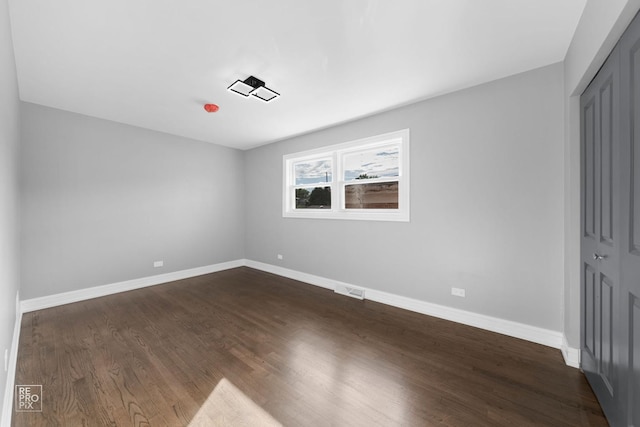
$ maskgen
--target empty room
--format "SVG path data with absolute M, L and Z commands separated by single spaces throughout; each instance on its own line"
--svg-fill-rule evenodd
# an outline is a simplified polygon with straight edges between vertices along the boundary
M 640 117 L 640 0 L 384 0 L 94 1 L 0 0 L 0 327 L 2 426 L 640 426 L 640 225 L 640 150 L 635 147 Z

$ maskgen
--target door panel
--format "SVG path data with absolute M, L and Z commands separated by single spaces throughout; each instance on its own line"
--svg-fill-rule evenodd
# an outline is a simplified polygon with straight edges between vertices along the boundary
M 582 134 L 583 140 L 583 155 L 584 159 L 583 163 L 584 183 L 584 231 L 583 236 L 595 239 L 595 229 L 596 195 L 595 191 L 596 187 L 595 158 L 595 146 L 596 130 L 595 125 L 596 121 L 595 116 L 595 93 L 585 103 L 582 109 L 583 115 L 583 130 Z
M 596 335 L 595 330 L 596 330 L 595 287 L 595 282 L 596 272 L 587 264 L 585 264 L 584 273 L 584 285 L 583 294 L 585 303 L 584 334 L 583 338 L 584 344 L 584 351 L 589 352 L 589 358 L 585 359 L 585 363 L 594 361 L 596 360 L 595 353 L 596 355 L 595 344 Z M 595 364 L 589 367 L 590 370 L 595 370 Z
M 601 87 L 599 99 L 600 101 L 600 136 L 600 193 L 601 197 L 600 204 L 600 242 L 613 246 L 613 221 L 614 217 L 613 194 L 613 138 L 614 134 L 613 115 L 614 110 L 613 103 L 620 100 L 614 100 L 614 83 L 611 77 Z
M 619 364 L 620 389 L 619 410 L 622 420 L 620 425 L 633 426 L 640 426 L 640 19 L 637 15 L 620 41 L 621 85 L 626 89 L 621 92 L 621 147 L 622 152 L 621 159 L 622 217 L 624 230 L 621 245 L 621 272 L 620 315 L 622 320 L 619 335 L 621 339 L 621 350 Z
M 600 306 L 598 312 L 601 313 L 600 326 L 601 327 L 600 338 L 597 344 L 599 347 L 599 359 L 600 365 L 598 370 L 605 385 L 612 396 L 614 393 L 613 386 L 614 376 L 613 367 L 614 369 L 613 356 L 614 341 L 613 328 L 614 324 L 613 291 L 614 285 L 606 276 L 601 275 L 599 291 L 600 297 Z
M 631 233 L 631 244 L 632 250 L 636 253 L 640 253 L 640 224 L 635 220 L 640 212 L 640 147 L 637 146 L 638 141 L 635 135 L 640 135 L 640 117 L 636 114 L 625 114 L 624 119 L 628 119 L 629 123 L 624 127 L 632 131 L 628 137 L 630 145 L 629 147 L 631 162 L 629 166 L 631 174 L 631 187 L 629 191 L 629 195 L 631 199 L 630 227 Z M 630 89 L 629 94 L 631 99 L 625 101 L 625 105 L 632 111 L 640 112 L 640 80 L 635 73 L 640 72 L 640 43 L 634 43 L 629 49 L 628 54 L 623 56 L 622 67 L 623 76 L 629 83 Z
M 640 211 L 640 171 L 637 170 L 640 165 L 640 147 L 636 146 L 638 142 L 634 135 L 640 135 L 640 118 L 637 113 L 626 115 L 622 119 L 627 119 L 631 122 L 626 125 L 624 130 L 633 130 L 628 137 L 629 145 L 629 155 L 632 160 L 629 165 L 631 176 L 631 187 L 629 188 L 630 206 L 631 210 L 630 215 L 631 247 L 636 254 L 640 254 L 640 224 L 636 220 Z M 627 55 L 624 55 L 622 62 L 622 70 L 623 76 L 629 83 L 630 87 L 629 94 L 631 99 L 625 100 L 625 106 L 629 108 L 632 112 L 640 112 L 640 82 L 636 75 L 640 70 L 640 43 L 636 43 L 630 47 Z
M 630 410 L 629 418 L 631 422 L 628 425 L 640 426 L 640 391 L 640 297 L 637 295 L 632 295 L 630 301 L 629 333 L 630 339 L 630 364 L 629 368 L 630 376 L 628 406 Z
M 617 364 L 620 347 L 618 332 L 619 328 L 620 268 L 620 241 L 621 237 L 619 156 L 620 146 L 619 108 L 620 104 L 619 77 L 620 66 L 617 47 L 581 97 L 583 193 L 583 236 L 581 240 L 581 256 L 584 267 L 581 279 L 583 284 L 582 307 L 582 346 L 581 365 L 610 423 L 616 426 L 619 387 Z

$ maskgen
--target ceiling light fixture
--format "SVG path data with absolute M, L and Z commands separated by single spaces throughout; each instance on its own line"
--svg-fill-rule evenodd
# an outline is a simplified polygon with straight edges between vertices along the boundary
M 266 102 L 271 101 L 281 95 L 266 87 L 265 82 L 253 76 L 249 76 L 246 80 L 238 80 L 229 86 L 227 89 L 245 97 L 252 95 Z

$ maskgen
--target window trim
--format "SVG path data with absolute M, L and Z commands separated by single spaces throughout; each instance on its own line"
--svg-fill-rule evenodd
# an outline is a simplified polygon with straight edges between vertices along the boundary
M 283 217 L 290 218 L 335 219 L 360 220 L 395 221 L 410 222 L 410 133 L 409 128 L 397 131 L 296 153 L 287 154 L 283 156 L 283 190 L 282 201 Z M 345 209 L 344 190 L 345 186 L 353 183 L 353 181 L 345 181 L 343 160 L 345 155 L 396 144 L 399 146 L 400 153 L 399 160 L 399 173 L 397 177 L 391 178 L 382 177 L 368 182 L 379 182 L 397 181 L 399 186 L 398 197 L 398 209 Z M 295 209 L 295 188 L 309 187 L 314 185 L 295 185 L 295 176 L 294 165 L 302 161 L 310 161 L 330 158 L 332 163 L 332 181 L 324 186 L 331 188 L 332 200 L 331 209 Z

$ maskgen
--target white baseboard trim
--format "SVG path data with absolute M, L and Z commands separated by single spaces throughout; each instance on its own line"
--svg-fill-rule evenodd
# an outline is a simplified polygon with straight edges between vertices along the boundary
M 20 305 L 22 314 L 28 312 L 100 297 L 141 288 L 165 283 L 220 271 L 243 266 L 246 264 L 244 259 L 232 261 L 157 275 L 110 284 L 36 298 L 23 300 Z
M 365 294 L 368 299 L 412 311 L 479 328 L 490 331 L 559 349 L 561 345 L 562 336 L 561 332 L 541 328 L 521 323 L 472 312 L 387 293 L 375 290 L 367 290 Z
M 365 299 L 424 314 L 487 330 L 551 347 L 561 349 L 564 335 L 560 332 L 476 313 L 388 293 L 364 287 Z M 336 285 L 350 286 L 354 285 L 273 265 L 250 260 L 246 260 L 246 266 L 303 282 L 333 290 Z
M 245 266 L 274 274 L 310 284 L 327 289 L 334 290 L 336 286 L 354 286 L 347 283 L 334 280 L 281 267 L 252 260 L 245 260 Z
M 16 296 L 16 316 L 12 341 L 9 355 L 9 359 L 4 396 L 2 408 L 2 416 L 0 426 L 5 427 L 10 427 L 12 417 L 15 379 L 19 341 L 21 326 L 22 314 L 20 310 L 19 293 Z
M 563 333 L 562 340 L 561 351 L 566 364 L 567 365 L 579 369 L 581 361 L 581 353 L 579 348 L 570 347 L 566 337 Z

